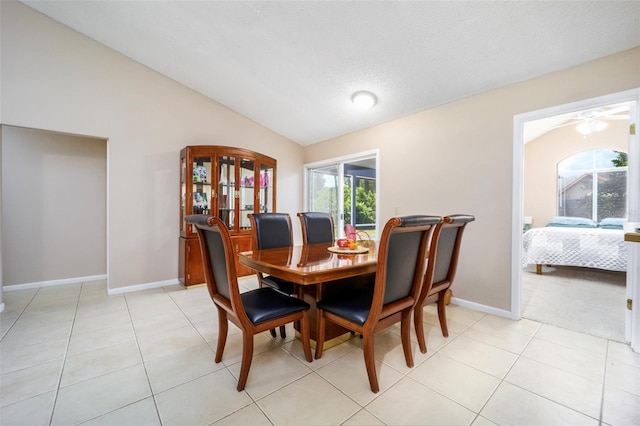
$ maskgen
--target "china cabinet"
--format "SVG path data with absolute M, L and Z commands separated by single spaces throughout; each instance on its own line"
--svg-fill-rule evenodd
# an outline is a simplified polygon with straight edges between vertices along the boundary
M 179 280 L 186 286 L 204 283 L 204 275 L 200 250 L 195 227 L 186 223 L 185 216 L 192 214 L 214 215 L 222 219 L 229 229 L 236 253 L 251 250 L 251 226 L 248 213 L 275 212 L 276 180 L 276 160 L 269 157 L 246 149 L 222 146 L 187 146 L 180 151 L 180 225 L 179 258 Z M 250 275 L 255 272 L 245 266 L 240 264 L 236 258 L 236 267 L 238 276 Z

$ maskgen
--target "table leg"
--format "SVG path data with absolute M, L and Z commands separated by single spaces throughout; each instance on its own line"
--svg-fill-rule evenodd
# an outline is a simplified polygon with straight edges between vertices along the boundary
M 316 285 L 307 285 L 301 286 L 300 298 L 308 303 L 311 307 L 309 311 L 310 329 L 310 336 L 312 347 L 315 348 L 315 343 L 317 339 L 317 333 L 318 319 L 316 303 L 325 295 L 334 292 L 344 291 L 346 288 L 361 285 L 372 285 L 375 278 L 375 274 L 370 274 L 357 277 L 323 283 Z M 326 324 L 324 349 L 327 349 L 351 338 L 352 334 L 350 330 L 328 321 L 324 324 Z M 296 324 L 297 337 L 299 334 L 299 329 Z

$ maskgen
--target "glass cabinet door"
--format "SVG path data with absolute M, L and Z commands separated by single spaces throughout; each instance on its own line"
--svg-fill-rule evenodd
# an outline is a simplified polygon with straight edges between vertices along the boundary
M 273 177 L 274 168 L 261 163 L 259 179 L 260 183 L 258 198 L 259 204 L 259 212 L 273 212 L 273 202 L 274 198 L 273 187 Z
M 194 157 L 192 167 L 192 192 L 193 196 L 192 203 L 192 213 L 206 215 L 210 214 L 210 204 L 212 200 L 212 187 L 211 183 L 213 162 L 211 156 L 201 156 L 199 157 Z
M 256 197 L 255 192 L 255 168 L 253 160 L 245 159 L 244 158 L 240 160 L 240 177 L 239 193 L 240 219 L 240 230 L 246 230 L 251 228 L 249 217 L 247 216 L 255 211 L 255 201 Z
M 230 231 L 235 229 L 235 170 L 235 157 L 220 156 L 218 160 L 218 166 L 220 175 L 219 180 L 217 198 L 218 216 L 227 226 Z
M 187 186 L 186 173 L 187 165 L 186 161 L 186 157 L 181 157 L 180 162 L 180 232 L 182 236 L 186 229 L 186 224 L 185 217 L 188 215 L 186 199 Z

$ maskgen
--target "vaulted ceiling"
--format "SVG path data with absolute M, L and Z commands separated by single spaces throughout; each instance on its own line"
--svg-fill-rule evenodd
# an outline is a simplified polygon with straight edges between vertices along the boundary
M 564 69 L 640 45 L 640 1 L 224 1 L 155 1 L 21 0 L 28 6 L 304 146 L 500 87 Z M 351 102 L 352 93 L 367 89 L 377 95 L 378 103 L 368 111 L 358 110 Z

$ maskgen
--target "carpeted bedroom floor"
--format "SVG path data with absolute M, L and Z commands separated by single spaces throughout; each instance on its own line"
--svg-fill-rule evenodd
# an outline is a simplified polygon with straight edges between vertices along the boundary
M 535 274 L 535 266 L 529 266 L 523 270 L 522 281 L 522 317 L 547 324 L 624 343 L 626 296 L 626 273 L 587 268 L 569 267 L 543 267 L 543 275 Z

